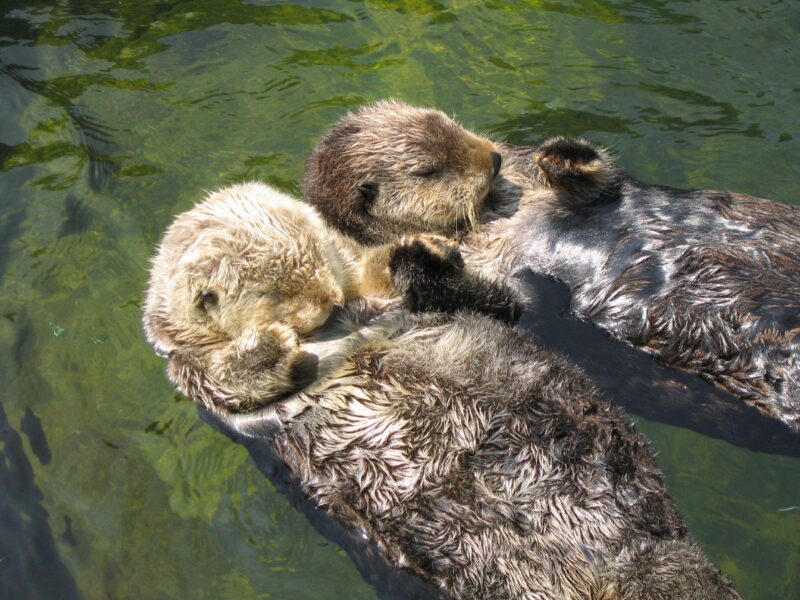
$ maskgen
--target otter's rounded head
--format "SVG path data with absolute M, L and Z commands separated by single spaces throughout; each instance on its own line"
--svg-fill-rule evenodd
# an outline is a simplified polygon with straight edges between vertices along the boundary
M 240 411 L 269 402 L 298 388 L 297 373 L 306 371 L 300 337 L 323 325 L 335 306 L 344 304 L 345 275 L 341 260 L 321 219 L 312 208 L 262 184 L 252 183 L 220 189 L 192 209 L 178 216 L 168 229 L 153 260 L 144 311 L 144 324 L 147 337 L 159 353 L 169 358 L 169 375 L 183 392 L 208 406 Z
M 464 227 L 477 227 L 479 213 L 493 180 L 500 168 L 500 155 L 492 142 L 467 131 L 441 111 L 414 107 L 397 101 L 380 101 L 345 116 L 323 137 L 309 159 L 304 176 L 304 193 L 307 200 L 316 207 L 331 224 L 366 244 L 387 242 L 403 234 L 428 232 L 450 234 Z

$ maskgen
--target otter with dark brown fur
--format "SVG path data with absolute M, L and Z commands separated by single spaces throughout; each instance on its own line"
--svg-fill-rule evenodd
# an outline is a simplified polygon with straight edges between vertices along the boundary
M 501 166 L 501 157 L 496 146 L 490 141 L 463 130 L 439 111 L 415 108 L 401 103 L 388 101 L 376 104 L 356 118 L 343 122 L 322 141 L 319 149 L 312 157 L 306 174 L 305 187 L 307 199 L 324 209 L 325 216 L 341 230 L 362 242 L 373 244 L 396 240 L 405 233 L 432 232 L 450 234 L 469 225 L 476 225 L 481 204 Z M 322 203 L 323 198 L 336 198 L 336 202 Z
M 291 311 L 280 312 L 259 298 L 276 286 L 276 272 L 288 277 L 312 254 L 317 275 L 308 281 L 314 290 L 337 271 L 338 253 L 308 252 L 327 238 L 305 206 L 286 213 L 286 202 L 262 203 L 267 215 L 235 210 L 242 193 L 214 197 L 209 211 L 201 205 L 171 227 L 154 261 L 145 315 L 149 339 L 169 356 L 171 376 L 180 389 L 201 403 L 223 412 L 251 410 L 235 419 L 271 420 L 276 426 L 272 444 L 311 498 L 343 524 L 364 530 L 390 561 L 436 583 L 456 599 L 732 599 L 740 597 L 690 537 L 667 491 L 649 445 L 624 416 L 604 399 L 580 371 L 501 321 L 472 312 L 413 314 L 399 305 L 382 312 L 355 298 L 343 313 L 301 336 L 298 349 L 317 358 L 315 378 L 287 395 L 279 377 L 264 377 L 283 361 L 250 359 L 248 340 L 270 337 L 270 318 L 292 321 Z M 469 287 L 474 298 L 499 298 L 497 285 L 465 273 L 459 255 L 425 239 L 407 239 L 389 252 L 391 282 L 408 302 L 423 310 Z M 281 299 L 308 314 L 306 288 Z M 208 317 L 202 292 L 214 290 L 217 316 Z M 301 236 L 301 249 L 286 245 L 281 229 Z M 198 242 L 173 243 L 184 239 L 193 223 Z M 244 245 L 231 243 L 238 221 Z
M 395 102 L 380 102 L 343 117 L 323 138 L 308 161 L 303 192 L 331 224 L 365 242 L 389 240 L 402 220 L 402 232 L 463 230 L 461 248 L 467 263 L 497 276 L 527 268 L 561 279 L 571 288 L 573 312 L 603 327 L 612 335 L 642 349 L 669 365 L 697 373 L 796 429 L 800 424 L 800 208 L 735 193 L 705 190 L 693 191 L 646 185 L 618 171 L 606 151 L 585 141 L 555 138 L 534 149 L 495 145 L 502 156 L 502 170 L 488 195 L 476 189 L 474 196 L 448 195 L 448 185 L 470 166 L 451 167 L 447 150 L 454 140 L 475 138 L 439 111 L 421 109 Z M 403 206 L 394 206 L 390 218 L 380 205 L 354 195 L 360 186 L 371 189 L 371 196 L 395 197 L 395 188 L 402 189 Z M 425 180 L 403 164 L 432 162 L 440 170 Z M 463 211 L 480 211 L 480 227 L 469 232 Z M 448 224 L 433 230 L 423 215 L 436 211 Z M 318 185 L 327 172 L 339 174 L 338 185 Z M 446 135 L 427 133 L 424 124 L 435 120 Z M 405 162 L 387 167 L 399 150 L 384 151 L 402 148 Z

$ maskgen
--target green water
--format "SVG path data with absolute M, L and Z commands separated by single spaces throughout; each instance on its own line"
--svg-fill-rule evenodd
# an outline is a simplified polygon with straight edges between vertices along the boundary
M 710 2 L 665 1 L 395 2 L 136 1 L 4 0 L 0 4 L 0 362 L 2 393 L 0 500 L 0 582 L 31 598 L 375 598 L 343 551 L 317 534 L 257 470 L 246 451 L 199 421 L 193 406 L 175 394 L 142 335 L 139 318 L 149 256 L 170 218 L 216 186 L 258 177 L 296 194 L 305 157 L 326 127 L 345 111 L 369 100 L 390 96 L 441 107 L 472 128 L 513 143 L 534 143 L 554 134 L 582 135 L 614 148 L 624 169 L 647 181 L 680 186 L 727 188 L 789 202 L 796 202 L 800 151 L 800 11 L 795 1 L 745 0 Z M 800 510 L 779 510 L 800 505 L 800 461 L 748 451 L 680 429 L 639 421 L 657 448 L 670 487 L 690 527 L 714 562 L 732 577 L 745 598 L 800 598 Z

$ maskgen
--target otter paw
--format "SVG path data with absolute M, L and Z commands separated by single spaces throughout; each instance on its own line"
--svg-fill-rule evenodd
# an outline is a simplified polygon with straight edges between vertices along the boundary
M 457 245 L 445 237 L 429 234 L 404 237 L 391 251 L 389 259 L 389 268 L 393 282 L 398 276 L 404 276 L 416 279 L 423 277 L 427 279 L 433 279 L 450 275 L 461 272 L 464 268 L 464 263 Z
M 465 266 L 457 243 L 443 236 L 432 234 L 419 234 L 405 237 L 392 249 L 390 257 L 390 269 L 394 258 L 399 257 L 403 260 L 412 260 L 425 267 L 429 270 L 442 270 L 449 271 L 453 269 L 460 270 Z
M 454 280 L 458 280 L 463 276 L 464 263 L 457 246 L 446 238 L 432 235 L 419 235 L 402 239 L 391 251 L 389 264 L 392 281 L 397 291 L 404 296 L 411 309 L 421 309 L 429 304 L 426 300 L 442 293 L 442 289 L 449 286 Z
M 255 373 L 261 370 L 274 368 L 279 364 L 284 363 L 300 352 L 300 338 L 295 329 L 287 325 L 275 323 L 263 329 L 255 329 L 247 331 L 233 342 L 218 358 L 217 362 L 221 365 L 226 365 L 230 372 Z
M 297 351 L 300 345 L 300 336 L 295 328 L 282 323 L 274 323 L 268 326 L 267 331 L 274 339 L 278 347 L 285 352 L 293 352 Z
M 602 188 L 613 173 L 613 164 L 605 151 L 582 139 L 569 139 L 558 137 L 546 141 L 534 152 L 534 161 L 539 168 L 546 184 L 551 187 L 571 190 L 582 189 L 588 187 Z

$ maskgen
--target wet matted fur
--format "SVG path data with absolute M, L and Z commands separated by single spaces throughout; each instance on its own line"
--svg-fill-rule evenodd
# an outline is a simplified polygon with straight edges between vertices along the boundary
M 218 356 L 216 346 L 197 336 L 197 327 L 216 328 L 221 321 L 203 318 L 203 279 L 196 293 L 149 290 L 148 297 L 172 297 L 172 302 L 147 301 L 145 318 L 151 341 L 170 358 L 170 375 L 181 390 L 202 404 L 222 413 L 264 407 L 233 418 L 270 420 L 273 424 L 272 445 L 311 498 L 343 524 L 364 530 L 392 562 L 438 584 L 456 599 L 666 599 L 739 598 L 734 589 L 694 543 L 666 490 L 651 447 L 619 411 L 611 406 L 580 371 L 497 318 L 464 311 L 413 314 L 401 306 L 377 310 L 376 305 L 354 298 L 343 312 L 300 338 L 297 350 L 315 359 L 314 378 L 289 394 L 273 376 L 274 361 L 242 360 L 235 350 Z M 236 322 L 268 328 L 262 303 L 240 300 L 270 277 L 258 266 L 280 260 L 284 248 L 267 236 L 252 234 L 248 245 L 225 248 L 216 244 L 204 246 L 225 269 L 213 271 L 220 311 L 230 301 L 237 312 Z M 390 252 L 391 280 L 407 302 L 424 309 L 464 287 L 458 280 L 460 258 L 432 244 L 411 239 Z M 157 253 L 152 272 L 162 273 L 164 259 L 172 264 L 171 279 L 151 276 L 151 286 L 184 285 L 198 274 L 196 248 L 191 243 L 175 253 Z M 490 313 L 503 301 L 494 284 L 462 272 L 470 292 L 465 298 L 490 298 Z M 228 212 L 215 212 L 227 240 Z M 275 215 L 270 216 L 299 224 L 297 215 Z M 228 372 L 215 366 L 218 360 L 230 360 Z M 157 332 L 152 329 L 153 310 L 160 320 Z M 203 229 L 210 232 L 216 223 L 208 218 Z
M 617 410 L 601 397 L 581 372 L 513 329 L 485 316 L 465 314 L 427 318 L 388 337 L 379 337 L 350 354 L 335 374 L 274 408 L 280 426 L 273 447 L 301 481 L 308 495 L 343 523 L 365 530 L 391 561 L 440 584 L 455 598 L 540 599 L 585 598 L 675 599 L 734 598 L 739 597 L 693 541 L 666 490 L 649 444 Z
M 800 424 L 800 208 L 740 194 L 707 190 L 690 191 L 643 184 L 618 171 L 608 153 L 586 141 L 556 138 L 534 149 L 494 144 L 502 156 L 502 168 L 488 195 L 448 196 L 446 187 L 459 176 L 461 167 L 448 167 L 448 147 L 457 139 L 459 126 L 442 113 L 392 102 L 380 102 L 343 117 L 322 139 L 307 164 L 304 193 L 331 224 L 365 242 L 388 240 L 397 227 L 379 205 L 353 203 L 350 181 L 364 173 L 380 184 L 374 192 L 394 196 L 394 187 L 402 191 L 403 210 L 404 231 L 432 230 L 425 214 L 431 210 L 446 210 L 450 220 L 438 232 L 464 231 L 470 223 L 462 218 L 463 211 L 480 211 L 481 225 L 462 237 L 461 249 L 467 263 L 497 277 L 526 268 L 563 280 L 571 289 L 573 311 L 619 338 L 642 349 L 669 365 L 695 372 L 796 429 Z M 433 182 L 401 164 L 386 166 L 396 155 L 383 151 L 401 144 L 408 162 L 443 164 L 447 176 Z M 446 137 L 425 129 L 435 112 L 440 122 L 449 123 Z M 338 176 L 338 185 L 319 186 L 325 170 Z M 368 236 L 351 225 L 357 221 L 371 224 Z M 334 151 L 341 147 L 359 148 L 357 155 Z M 461 128 L 464 139 L 475 136 Z M 436 193 L 427 197 L 429 187 L 435 187 Z

